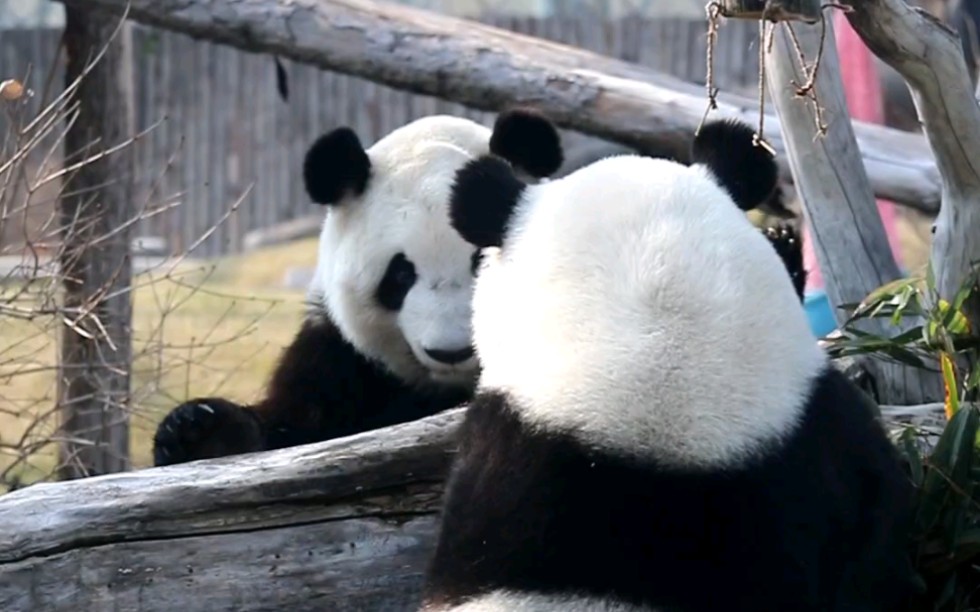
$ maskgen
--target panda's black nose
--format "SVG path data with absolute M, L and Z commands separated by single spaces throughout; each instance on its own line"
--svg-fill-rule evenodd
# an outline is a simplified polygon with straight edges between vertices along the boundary
M 425 349 L 426 354 L 433 359 L 442 363 L 450 365 L 458 364 L 472 357 L 474 353 L 474 349 L 471 346 L 455 350 L 431 349 Z

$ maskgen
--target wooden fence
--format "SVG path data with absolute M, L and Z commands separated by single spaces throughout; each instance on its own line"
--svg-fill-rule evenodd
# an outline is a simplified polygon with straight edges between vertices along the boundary
M 284 60 L 290 88 L 288 103 L 277 95 L 273 58 L 193 39 L 184 35 L 136 26 L 134 32 L 135 117 L 140 131 L 163 120 L 138 146 L 137 181 L 141 186 L 160 179 L 157 198 L 181 193 L 178 206 L 142 222 L 138 234 L 165 237 L 174 252 L 183 252 L 221 219 L 252 184 L 248 197 L 193 252 L 200 257 L 240 251 L 246 232 L 313 213 L 299 177 L 302 157 L 314 136 L 337 125 L 352 125 L 367 144 L 414 118 L 438 112 L 464 115 L 489 124 L 493 116 L 430 97 L 400 92 L 365 80 L 327 72 Z M 498 16 L 481 20 L 506 29 L 569 44 L 658 69 L 689 81 L 704 82 L 706 23 L 702 20 L 652 20 L 635 17 L 611 22 L 550 18 L 507 18 Z M 0 31 L 0 79 L 23 75 L 31 65 L 33 88 L 39 91 L 53 69 L 54 84 L 62 83 L 63 56 L 58 55 L 59 29 Z M 753 88 L 758 72 L 756 24 L 730 21 L 723 29 L 716 48 L 715 83 L 724 89 Z M 0 246 L 10 250 L 13 236 L 0 236 Z M 36 111 L 41 95 L 31 101 Z

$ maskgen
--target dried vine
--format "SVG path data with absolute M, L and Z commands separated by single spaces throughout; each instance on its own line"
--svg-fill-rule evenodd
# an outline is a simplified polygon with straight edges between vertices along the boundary
M 807 62 L 792 25 L 789 21 L 782 21 L 778 24 L 786 28 L 794 48 L 801 69 L 806 78 L 802 84 L 792 81 L 797 97 L 807 98 L 813 105 L 815 117 L 817 136 L 826 135 L 827 127 L 823 120 L 823 112 L 815 87 L 816 78 L 823 55 L 827 29 L 825 9 L 834 9 L 850 12 L 851 7 L 833 2 L 828 2 L 821 7 L 820 19 L 821 31 L 817 55 L 811 67 L 807 68 Z M 764 11 L 759 20 L 759 69 L 758 86 L 759 120 L 757 131 L 754 137 L 756 144 L 774 153 L 773 149 L 764 139 L 765 97 L 765 54 L 771 52 L 774 38 L 774 28 L 777 24 Z M 698 132 L 712 110 L 717 110 L 717 95 L 719 91 L 714 82 L 714 54 L 720 22 L 723 15 L 723 8 L 720 2 L 714 0 L 706 5 L 708 25 L 706 59 L 706 88 L 708 101 L 707 107 L 696 132 Z

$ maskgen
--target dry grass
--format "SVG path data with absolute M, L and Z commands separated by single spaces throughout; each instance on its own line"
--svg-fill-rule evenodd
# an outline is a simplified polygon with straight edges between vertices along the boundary
M 209 262 L 188 262 L 164 278 L 137 277 L 134 284 L 134 329 L 133 406 L 130 446 L 134 469 L 151 465 L 152 434 L 159 420 L 171 407 L 190 396 L 220 394 L 244 402 L 258 397 L 281 350 L 292 338 L 301 320 L 304 292 L 282 289 L 282 279 L 287 266 L 313 266 L 316 254 L 316 238 Z M 54 404 L 57 345 L 49 326 L 37 326 L 22 320 L 0 317 L 0 333 L 5 349 L 5 362 L 14 366 L 0 366 L 0 441 L 10 443 L 19 440 L 40 412 L 49 411 Z M 914 271 L 927 261 L 930 235 L 928 218 L 902 213 L 898 228 L 907 270 Z M 17 470 L 22 481 L 29 482 L 48 475 L 55 465 L 55 448 L 49 444 Z M 49 414 L 30 437 L 49 439 L 57 423 Z M 14 458 L 0 454 L 0 473 Z
M 313 239 L 202 264 L 185 262 L 178 271 L 152 281 L 144 275 L 134 280 L 134 354 L 139 356 L 133 366 L 133 413 L 130 445 L 134 468 L 151 465 L 151 439 L 157 422 L 173 405 L 189 396 L 219 394 L 245 401 L 260 394 L 276 357 L 297 330 L 303 307 L 303 291 L 282 290 L 282 277 L 287 266 L 314 265 L 317 240 Z M 0 368 L 0 440 L 9 443 L 19 440 L 40 411 L 50 410 L 54 400 L 57 345 L 49 326 L 40 327 L 23 320 L 0 318 L 0 337 L 8 351 L 4 361 L 18 365 Z M 55 464 L 54 448 L 49 446 L 36 453 L 20 472 L 21 481 L 32 481 L 49 473 Z M 54 418 L 45 418 L 39 427 L 45 429 L 30 437 L 43 438 L 50 435 L 56 425 Z M 14 460 L 9 456 L 0 455 L 0 472 Z

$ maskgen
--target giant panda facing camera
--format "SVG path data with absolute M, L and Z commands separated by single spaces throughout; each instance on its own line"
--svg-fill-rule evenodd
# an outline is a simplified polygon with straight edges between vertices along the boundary
M 906 531 L 912 490 L 895 451 L 862 393 L 832 367 L 818 346 L 779 255 L 739 209 L 771 192 L 774 161 L 764 149 L 754 146 L 750 127 L 715 121 L 698 134 L 693 166 L 635 156 L 610 157 L 547 184 L 525 185 L 503 161 L 487 155 L 459 171 L 451 206 L 453 223 L 468 241 L 486 250 L 475 284 L 473 324 L 475 348 L 483 366 L 478 388 L 460 431 L 459 449 L 447 487 L 437 547 L 427 573 L 422 609 L 430 612 L 627 611 L 881 611 L 894 609 L 911 584 Z
M 312 201 L 328 207 L 319 242 L 317 266 L 308 294 L 309 310 L 302 327 L 277 364 L 264 399 L 250 407 L 220 398 L 194 398 L 176 407 L 158 426 L 153 451 L 156 466 L 315 442 L 416 419 L 467 402 L 474 388 L 479 367 L 470 340 L 472 281 L 479 253 L 449 225 L 448 201 L 456 170 L 486 152 L 501 156 L 527 177 L 540 178 L 552 174 L 563 162 L 558 132 L 548 120 L 528 110 L 502 112 L 491 129 L 467 119 L 448 116 L 427 116 L 395 130 L 365 150 L 354 132 L 344 126 L 317 138 L 307 153 L 303 168 L 304 183 Z

